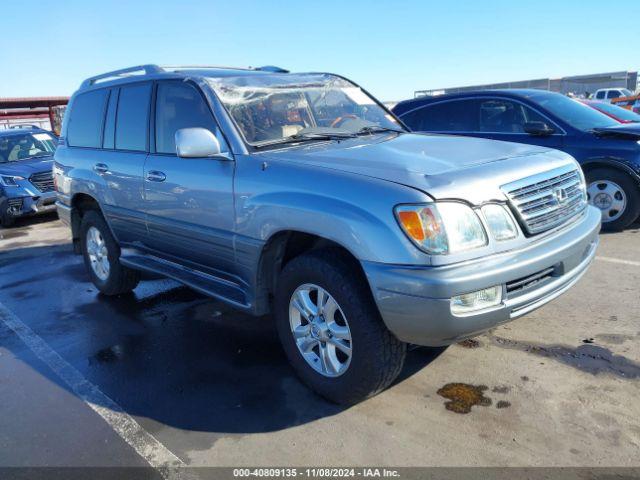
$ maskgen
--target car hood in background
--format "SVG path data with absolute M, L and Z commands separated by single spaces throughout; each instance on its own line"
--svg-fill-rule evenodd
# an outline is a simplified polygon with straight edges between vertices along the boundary
M 617 138 L 633 140 L 640 140 L 640 123 L 626 123 L 609 127 L 601 128 L 597 128 L 593 130 L 596 135 L 600 137 Z
M 566 153 L 541 147 L 461 136 L 410 134 L 386 134 L 371 137 L 365 136 L 330 144 L 312 145 L 268 152 L 266 155 L 275 159 L 297 162 L 386 180 L 416 188 L 437 199 L 452 198 L 463 199 L 475 204 L 493 200 L 506 200 L 500 189 L 501 185 L 559 167 L 575 161 Z
M 38 158 L 13 161 L 0 163 L 0 174 L 22 176 L 26 178 L 35 173 L 52 170 L 53 162 L 53 156 L 47 156 Z

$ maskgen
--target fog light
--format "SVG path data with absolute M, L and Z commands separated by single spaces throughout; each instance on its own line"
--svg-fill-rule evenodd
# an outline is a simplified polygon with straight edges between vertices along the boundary
M 451 298 L 451 312 L 455 315 L 462 315 L 489 308 L 500 304 L 502 299 L 502 286 L 496 286 L 469 293 L 455 296 Z

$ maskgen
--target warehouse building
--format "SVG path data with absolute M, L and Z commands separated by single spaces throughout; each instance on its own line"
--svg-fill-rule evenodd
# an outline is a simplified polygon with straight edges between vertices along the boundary
M 477 90 L 521 88 L 529 88 L 547 90 L 564 94 L 573 94 L 583 97 L 586 93 L 591 94 L 601 88 L 626 88 L 634 92 L 639 88 L 637 71 L 620 71 L 615 72 L 563 77 L 559 78 L 548 78 L 480 85 L 437 89 L 414 91 L 414 97 L 431 96 Z

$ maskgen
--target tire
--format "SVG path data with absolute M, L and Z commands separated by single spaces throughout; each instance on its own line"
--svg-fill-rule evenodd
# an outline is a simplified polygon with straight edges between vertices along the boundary
M 80 237 L 81 247 L 85 265 L 93 283 L 101 293 L 110 296 L 130 292 L 138 285 L 140 278 L 139 272 L 123 266 L 119 263 L 120 249 L 102 215 L 96 211 L 87 211 L 82 218 Z M 108 271 L 101 278 L 92 264 L 91 256 L 89 252 L 88 237 L 95 234 L 96 230 L 102 238 L 104 247 L 101 251 L 106 251 L 106 256 L 102 255 L 108 265 Z
M 355 404 L 382 391 L 394 381 L 403 367 L 407 349 L 407 345 L 396 338 L 384 325 L 365 279 L 351 259 L 335 248 L 315 251 L 298 256 L 286 264 L 278 279 L 274 305 L 278 334 L 289 361 L 302 381 L 321 396 L 332 402 L 345 405 Z M 292 331 L 290 310 L 296 315 L 292 297 L 299 289 L 310 285 L 320 287 L 338 304 L 336 319 L 347 326 L 350 333 L 350 339 L 347 343 L 352 347 L 350 359 L 344 362 L 345 370 L 340 373 L 332 372 L 333 376 L 328 376 L 317 371 L 325 362 L 317 355 L 321 363 L 316 364 L 304 358 L 300 349 Z M 333 339 L 328 339 L 326 345 L 339 338 L 337 334 Z M 310 333 L 304 339 L 312 339 Z M 336 348 L 334 356 L 340 356 Z
M 9 228 L 13 226 L 15 222 L 15 217 L 12 216 L 7 214 L 4 214 L 0 216 L 0 227 L 3 228 Z
M 586 172 L 587 186 L 589 197 L 589 203 L 601 209 L 603 213 L 602 224 L 602 231 L 620 231 L 627 227 L 637 219 L 640 214 L 640 187 L 631 176 L 622 171 L 606 168 L 597 168 Z M 609 208 L 617 206 L 609 202 L 619 202 L 624 200 L 624 209 Z M 598 201 L 600 196 L 603 201 Z

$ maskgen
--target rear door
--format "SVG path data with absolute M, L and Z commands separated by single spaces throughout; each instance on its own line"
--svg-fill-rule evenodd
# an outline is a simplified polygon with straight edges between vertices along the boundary
M 122 243 L 140 244 L 146 236 L 146 228 L 143 197 L 143 170 L 148 151 L 148 130 L 152 85 L 149 81 L 111 89 L 105 125 L 101 159 L 93 168 L 106 179 L 110 196 L 104 208 L 114 232 Z
M 177 81 L 158 81 L 155 88 L 155 106 L 153 116 L 153 140 L 152 151 L 145 164 L 144 194 L 149 234 L 146 245 L 158 254 L 176 261 L 194 263 L 195 268 L 206 267 L 223 272 L 232 272 L 234 268 L 233 234 L 234 226 L 233 181 L 235 163 L 231 159 L 197 158 L 181 158 L 176 155 L 175 132 L 183 128 L 199 127 L 209 129 L 220 140 L 222 152 L 229 151 L 207 102 L 199 88 L 189 82 Z

